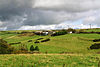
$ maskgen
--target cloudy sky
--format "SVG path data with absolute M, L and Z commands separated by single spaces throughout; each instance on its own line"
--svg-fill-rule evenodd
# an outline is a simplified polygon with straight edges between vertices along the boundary
M 62 29 L 70 27 L 73 28 L 89 28 L 89 24 L 93 24 L 92 25 L 93 28 L 100 27 L 100 0 L 0 0 L 0 30 L 31 30 L 48 29 Z

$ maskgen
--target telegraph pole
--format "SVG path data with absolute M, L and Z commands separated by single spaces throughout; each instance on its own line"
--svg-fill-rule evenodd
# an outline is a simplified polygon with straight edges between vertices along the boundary
M 89 24 L 90 25 L 90 29 L 93 27 L 91 26 L 93 25 Z

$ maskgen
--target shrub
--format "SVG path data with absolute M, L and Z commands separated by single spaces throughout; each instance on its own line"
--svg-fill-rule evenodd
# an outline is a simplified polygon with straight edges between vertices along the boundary
M 71 32 L 71 30 L 73 34 L 74 33 L 77 31 L 74 29 L 70 28 L 66 30 L 68 31 L 66 32 Z
M 30 50 L 30 51 L 34 51 L 35 50 L 33 45 L 31 45 Z
M 41 43 L 39 41 L 35 41 L 34 43 Z
M 39 51 L 39 47 L 37 45 L 34 50 L 37 51 Z
M 10 46 L 7 42 L 8 41 L 6 41 L 2 39 L 0 39 L 0 54 L 11 54 L 14 50 L 14 48 Z
M 49 37 L 48 39 L 43 40 L 40 42 L 45 42 L 50 41 Z
M 40 39 L 36 39 L 39 40 L 44 39 L 42 38 L 38 38 Z
M 21 44 L 21 42 L 17 42 L 15 43 L 10 43 L 10 45 Z
M 21 51 L 26 51 L 24 52 L 28 51 L 27 45 L 23 44 L 22 43 L 19 47 L 20 52 Z
M 94 39 L 93 42 L 99 42 L 100 40 L 100 39 Z
M 68 33 L 67 30 L 61 30 L 57 32 L 51 35 L 51 36 L 55 36 L 64 35 Z
M 90 49 L 100 49 L 100 43 L 96 43 L 92 45 L 91 44 Z
M 30 42 L 32 42 L 32 40 L 27 41 Z

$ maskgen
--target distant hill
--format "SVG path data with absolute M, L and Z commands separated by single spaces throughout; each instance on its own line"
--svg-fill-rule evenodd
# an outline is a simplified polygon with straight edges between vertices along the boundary
M 12 43 L 19 43 L 19 44 L 11 45 L 17 48 L 19 47 L 17 46 L 20 46 L 20 41 L 22 44 L 26 44 L 28 46 L 28 50 L 29 49 L 31 45 L 38 46 L 39 46 L 40 50 L 40 52 L 46 53 L 45 52 L 47 51 L 49 53 L 61 53 L 65 52 L 68 53 L 66 52 L 77 53 L 96 53 L 100 51 L 99 49 L 94 51 L 86 49 L 88 48 L 95 42 L 90 41 L 94 39 L 99 39 L 100 37 L 100 35 L 98 34 L 69 34 L 63 35 L 52 37 L 48 35 L 46 36 L 40 36 L 36 35 L 30 36 L 22 36 L 24 37 L 18 36 L 21 34 L 11 33 L 6 33 L 9 32 L 23 32 L 21 31 L 6 31 L 4 32 L 0 32 L 0 38 L 2 38 L 8 42 L 9 44 Z M 40 38 L 43 38 L 44 40 L 49 38 L 51 40 L 46 42 L 41 43 L 42 40 L 38 40 L 41 42 L 37 44 L 33 43 L 38 39 Z M 99 31 L 100 29 L 90 29 L 92 30 L 88 29 L 83 29 L 86 31 L 90 31 L 94 30 L 95 31 Z M 32 42 L 29 42 L 30 41 Z

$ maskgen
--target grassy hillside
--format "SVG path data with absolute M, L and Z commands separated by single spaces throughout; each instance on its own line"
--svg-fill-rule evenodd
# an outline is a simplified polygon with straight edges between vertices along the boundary
M 12 55 L 14 54 L 6 55 L 0 55 L 0 67 L 99 67 L 100 63 L 100 55 L 96 53 L 98 53 L 99 52 L 100 54 L 100 49 L 90 50 L 87 49 L 90 47 L 93 43 L 94 45 L 93 39 L 98 39 L 100 38 L 100 34 L 69 34 L 58 36 L 53 37 L 49 36 L 39 36 L 35 35 L 31 36 L 18 36 L 21 34 L 17 34 L 14 32 L 23 32 L 21 31 L 6 31 L 4 32 L 0 32 L 0 38 L 2 38 L 8 42 L 9 44 L 12 43 L 21 42 L 23 44 L 26 44 L 28 47 L 29 50 L 31 45 L 38 46 L 40 50 L 41 54 L 16 54 Z M 50 41 L 37 44 L 33 43 L 38 39 L 40 38 L 44 38 L 45 39 L 50 38 Z M 16 48 L 18 48 L 21 44 L 14 44 L 16 45 L 11 45 L 14 46 Z M 32 42 L 27 42 L 30 40 L 32 40 Z M 48 52 L 48 54 L 43 54 L 46 52 Z M 6 33 L 9 32 L 11 33 Z M 41 41 L 40 39 L 39 41 Z
M 86 49 L 88 48 L 93 44 L 95 43 L 91 41 L 91 40 L 100 38 L 100 35 L 98 34 L 69 34 L 58 36 L 53 37 L 47 36 L 36 36 L 38 35 L 30 36 L 17 36 L 21 34 L 18 34 L 12 33 L 8 34 L 4 32 L 1 32 L 0 34 L 0 38 L 2 38 L 8 42 L 9 43 L 11 43 L 22 42 L 22 43 L 27 45 L 29 49 L 31 45 L 38 46 L 39 46 L 40 52 L 45 53 L 43 52 L 54 53 L 60 53 L 64 52 L 79 53 L 96 53 L 100 51 L 99 49 L 97 50 L 90 50 Z M 37 40 L 35 39 L 41 38 L 41 37 L 45 39 L 48 38 L 50 38 L 50 41 L 42 43 L 37 44 L 33 43 Z M 12 45 L 17 48 L 20 44 L 14 44 L 16 45 Z M 28 42 L 29 40 L 33 40 L 33 42 Z
M 19 55 L 0 55 L 0 67 L 99 67 L 100 63 L 99 59 L 100 57 L 100 55 L 94 55 L 90 54 L 86 55 L 76 54 L 78 55 L 74 54 L 68 54 L 64 55 L 58 54 L 50 54 L 46 55 L 42 54 L 43 55 L 39 54 L 41 55 L 32 55 L 28 54 L 26 55 L 23 54 Z
M 100 32 L 100 28 L 95 28 L 91 29 L 86 29 L 83 31 L 90 32 Z

